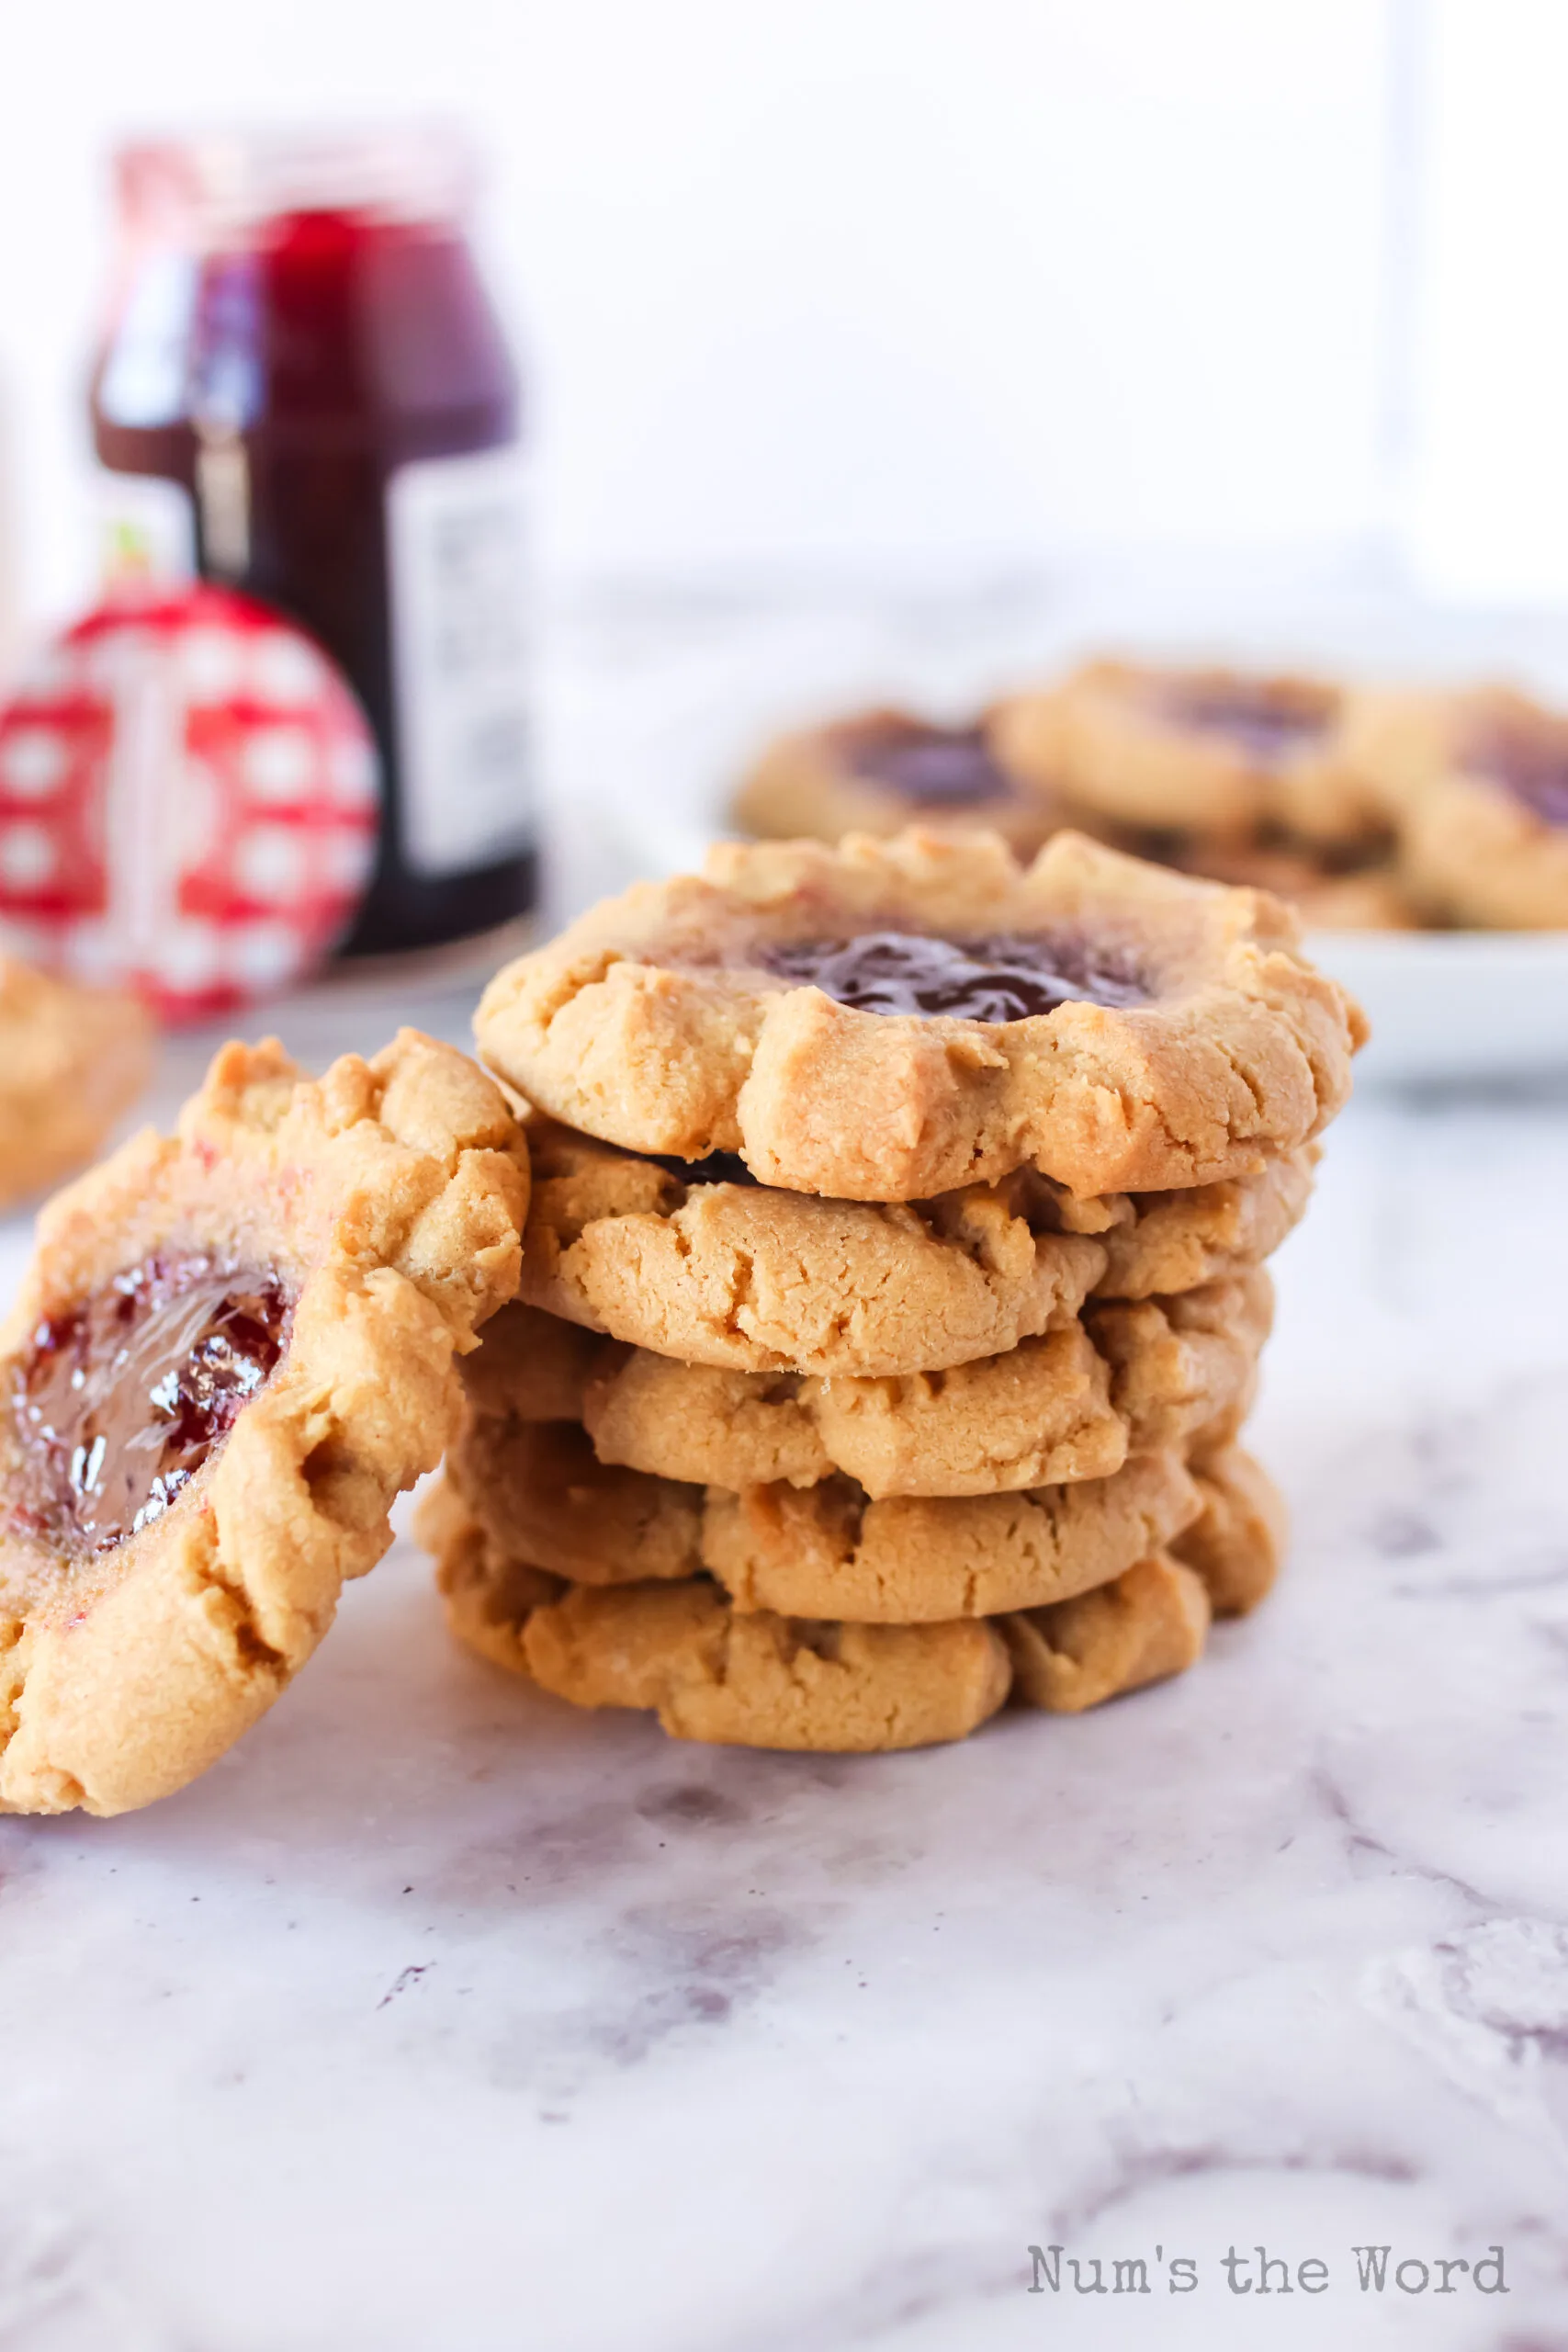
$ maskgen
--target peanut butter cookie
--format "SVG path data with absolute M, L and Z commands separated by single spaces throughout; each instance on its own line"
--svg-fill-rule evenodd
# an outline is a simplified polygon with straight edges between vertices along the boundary
M 996 713 L 991 734 L 998 755 L 1010 768 L 1067 801 L 1124 826 L 1192 830 L 1213 836 L 1243 836 L 1273 823 L 1308 841 L 1350 842 L 1379 830 L 1382 811 L 1352 752 L 1348 724 L 1355 696 L 1330 681 L 1300 675 L 1137 663 L 1101 659 L 1088 662 L 1057 686 L 1012 696 Z
M 1021 856 L 1033 854 L 1064 820 L 1051 795 L 1010 774 L 996 756 L 985 716 L 971 725 L 940 726 L 897 708 L 878 708 L 829 724 L 788 733 L 769 745 L 745 777 L 732 804 L 734 821 L 742 831 L 774 839 L 809 837 L 833 843 L 851 831 L 886 838 L 914 821 L 937 829 L 985 827 L 1001 835 Z
M 152 1067 L 152 1021 L 137 999 L 118 991 L 85 988 L 48 975 L 13 956 L 0 955 L 0 1210 L 59 1182 L 92 1159 L 116 1122 L 145 1087 Z
M 740 1161 L 671 1163 L 614 1150 L 545 1119 L 527 1123 L 536 1182 L 525 1242 L 522 1297 L 549 1314 L 684 1363 L 744 1371 L 796 1371 L 826 1377 L 927 1374 L 1006 1350 L 1073 1319 L 1087 1295 L 1133 1298 L 1186 1289 L 1244 1270 L 1277 1247 L 1303 1214 L 1312 1184 L 1312 1148 L 1268 1159 L 1256 1173 L 1176 1193 L 1077 1197 L 1028 1170 L 920 1203 L 892 1204 L 823 1201 L 757 1185 Z
M 731 1494 L 598 1463 L 585 1431 L 574 1424 L 525 1424 L 475 1419 L 467 1425 L 448 1456 L 447 1476 L 468 1511 L 502 1552 L 583 1584 L 671 1579 L 705 1570 L 720 1578 L 739 1607 L 906 1624 L 1040 1605 L 1113 1577 L 1138 1558 L 1167 1544 L 1197 1517 L 1201 1498 L 1174 1451 L 1136 1456 L 1109 1478 L 1012 1493 L 964 1498 L 870 1498 L 854 1482 L 838 1476 L 802 1489 L 783 1483 Z
M 1159 1554 L 1136 1564 L 1110 1584 L 1045 1608 L 1002 1617 L 998 1623 L 1012 1659 L 1014 1697 L 1055 1713 L 1077 1713 L 1191 1667 L 1201 1655 L 1211 1614 L 1210 1598 L 1200 1577 L 1169 1555 Z
M 1190 1187 L 1250 1172 L 1314 1136 L 1344 1101 L 1364 1023 L 1346 994 L 1299 955 L 1297 919 L 1268 895 L 1201 883 L 1061 833 L 1023 870 L 995 835 L 946 836 L 915 829 L 885 842 L 853 834 L 834 850 L 811 842 L 716 846 L 702 876 L 639 887 L 586 914 L 553 944 L 509 966 L 486 990 L 475 1024 L 483 1057 L 511 1084 L 555 1117 L 626 1148 L 693 1160 L 734 1152 L 767 1185 L 844 1201 L 911 1202 L 1032 1166 L 1077 1194 Z
M 1086 1319 L 949 1371 L 874 1378 L 738 1372 L 685 1363 L 589 1335 L 519 1302 L 501 1312 L 462 1373 L 475 1412 L 521 1421 L 581 1420 L 599 1461 L 694 1485 L 742 1488 L 782 1482 L 804 1487 L 841 1471 L 875 1499 L 895 1494 L 955 1496 L 993 1493 L 1112 1476 L 1131 1453 L 1193 1442 L 1247 1399 L 1273 1306 L 1269 1276 L 1258 1271 L 1171 1301 L 1090 1307 Z
M 171 1138 L 146 1132 L 49 1205 L 21 1295 L 0 1337 L 7 1399 L 0 1428 L 6 1489 L 0 1532 L 0 1809 L 113 1814 L 171 1792 L 206 1768 L 271 1704 L 330 1626 L 343 1581 L 371 1567 L 391 1540 L 387 1513 L 395 1496 L 435 1464 L 461 1413 L 454 1357 L 515 1286 L 528 1180 L 523 1137 L 496 1087 L 461 1054 L 408 1030 L 369 1062 L 345 1056 L 317 1083 L 303 1079 L 276 1045 L 224 1047 Z

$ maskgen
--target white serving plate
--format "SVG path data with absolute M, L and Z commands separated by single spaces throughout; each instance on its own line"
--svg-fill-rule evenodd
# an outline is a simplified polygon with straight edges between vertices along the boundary
M 1308 938 L 1314 959 L 1357 995 L 1371 1023 L 1372 1041 L 1357 1064 L 1358 1083 L 1481 1082 L 1540 1078 L 1568 1071 L 1568 933 L 1317 933 Z

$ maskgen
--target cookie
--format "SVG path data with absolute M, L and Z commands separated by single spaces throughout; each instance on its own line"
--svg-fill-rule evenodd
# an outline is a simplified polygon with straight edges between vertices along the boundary
M 1213 836 L 1246 836 L 1272 822 L 1311 842 L 1350 842 L 1378 833 L 1382 820 L 1377 799 L 1351 752 L 1347 728 L 1354 697 L 1325 679 L 1096 659 L 1052 689 L 1016 695 L 998 707 L 991 732 L 998 754 L 1011 769 L 1066 801 L 1122 825 L 1191 830 Z
M 1107 1264 L 1100 1239 L 1058 1232 L 1057 1198 L 1037 1181 L 978 1187 L 914 1206 L 828 1201 L 757 1186 L 741 1163 L 677 1168 L 612 1149 L 545 1120 L 528 1123 L 536 1181 L 525 1240 L 522 1296 L 551 1314 L 680 1361 L 737 1370 L 879 1375 L 933 1370 L 1004 1350 L 1073 1317 Z
M 273 1702 L 329 1628 L 343 1580 L 369 1569 L 389 1544 L 390 1502 L 439 1458 L 462 1409 L 453 1358 L 516 1285 L 527 1184 L 525 1147 L 498 1089 L 461 1054 L 407 1030 L 369 1063 L 345 1056 L 316 1083 L 302 1079 L 276 1044 L 223 1048 L 170 1138 L 146 1131 L 44 1210 L 36 1254 L 0 1341 L 9 1402 L 0 1427 L 6 1486 L 0 1547 L 0 1808 L 113 1814 L 177 1790 L 216 1758 Z
M 532 1610 L 521 1629 L 520 1645 L 527 1670 L 540 1686 L 579 1706 L 651 1709 L 670 1736 L 709 1743 L 805 1751 L 865 1753 L 914 1747 L 964 1738 L 997 1712 L 1008 1694 L 1011 1670 L 1002 1637 L 984 1621 L 896 1625 L 804 1620 L 765 1611 L 742 1614 L 712 1583 L 570 1589 L 558 1600 Z
M 895 1495 L 978 1495 L 1111 1476 L 1127 1458 L 1129 1429 L 1111 1403 L 1111 1370 L 1079 1325 L 1021 1342 L 1018 1349 L 945 1372 L 882 1379 L 818 1379 L 684 1366 L 640 1350 L 617 1354 L 586 1387 L 581 1416 L 600 1460 L 675 1478 L 737 1490 L 781 1482 L 806 1487 L 841 1472 L 875 1500 Z
M 1303 1215 L 1311 1191 L 1315 1148 L 1268 1159 L 1255 1174 L 1179 1193 L 1077 1197 L 1030 1170 L 914 1204 L 829 1203 L 758 1186 L 741 1163 L 667 1164 L 599 1145 L 547 1120 L 528 1121 L 535 1182 L 525 1240 L 522 1297 L 550 1315 L 692 1365 L 837 1378 L 926 1374 L 1003 1351 L 1074 1318 L 1087 1295 L 1135 1298 L 1183 1290 L 1240 1272 L 1277 1249 Z M 565 1408 L 526 1418 L 576 1418 Z
M 527 1673 L 520 1639 L 529 1611 L 559 1598 L 570 1589 L 564 1579 L 501 1553 L 469 1514 L 449 1482 L 443 1477 L 422 1497 L 414 1517 L 414 1534 L 437 1559 L 437 1587 L 443 1598 L 449 1629 L 465 1646 L 510 1672 Z
M 1200 1656 L 1210 1612 L 1201 1579 L 1162 1554 L 1135 1564 L 1111 1586 L 1028 1614 L 899 1627 L 738 1612 L 709 1580 L 597 1588 L 571 1586 L 501 1557 L 470 1522 L 448 1531 L 437 1575 L 452 1634 L 478 1655 L 581 1706 L 652 1709 L 670 1736 L 722 1744 L 866 1753 L 963 1738 L 994 1714 L 1008 1696 L 1055 1712 L 1077 1712 L 1189 1666 Z
M 1135 1564 L 1115 1581 L 1045 1608 L 1008 1615 L 997 1621 L 1012 1661 L 1014 1698 L 1055 1713 L 1078 1713 L 1121 1694 L 1187 1669 L 1201 1656 L 1211 1614 L 1210 1598 L 1199 1575 L 1168 1555 L 1158 1554 Z
M 1185 1188 L 1255 1170 L 1270 1150 L 1292 1150 L 1315 1134 L 1344 1101 L 1364 1023 L 1346 994 L 1298 955 L 1296 918 L 1267 895 L 1200 883 L 1061 833 L 1023 870 L 994 835 L 949 837 L 914 829 L 886 842 L 852 835 L 835 850 L 809 842 L 716 846 L 701 876 L 640 887 L 585 915 L 553 944 L 512 964 L 490 984 L 475 1023 L 482 1056 L 511 1085 L 558 1119 L 626 1148 L 693 1160 L 734 1152 L 768 1185 L 847 1201 L 912 1202 L 1032 1165 L 1077 1193 Z
M 0 955 L 0 1209 L 7 1208 L 73 1173 L 95 1156 L 116 1122 L 143 1090 L 151 1074 L 153 1042 L 152 1021 L 137 999 L 118 991 L 86 988 L 48 975 L 14 956 Z
M 1292 903 L 1309 930 L 1409 930 L 1419 926 L 1419 916 L 1392 848 L 1346 863 L 1303 843 L 1181 836 L 1152 854 L 1183 871 L 1228 885 L 1263 888 Z
M 1232 1430 L 1250 1408 L 1259 1354 L 1272 1327 L 1274 1298 L 1272 1279 L 1260 1266 L 1241 1276 L 1171 1296 L 1094 1306 L 1087 1321 L 1095 1348 L 1111 1368 L 1111 1400 L 1136 1451 L 1212 1445 L 1216 1429 Z
M 1021 856 L 1033 854 L 1063 820 L 1051 796 L 1010 775 L 994 755 L 986 718 L 969 726 L 942 727 L 897 708 L 878 708 L 827 725 L 788 733 L 766 748 L 739 788 L 730 811 L 739 830 L 773 839 L 809 837 L 834 843 L 852 831 L 884 838 L 916 821 L 933 828 L 982 826 L 999 833 Z
M 1201 1577 L 1216 1616 L 1246 1614 L 1265 1597 L 1276 1579 L 1287 1540 L 1287 1517 L 1283 1500 L 1272 1479 L 1248 1453 L 1227 1445 L 1191 1465 L 1202 1505 L 1201 1515 L 1171 1543 L 1171 1550 Z
M 1271 1284 L 1260 1271 L 1179 1300 L 1093 1309 L 1087 1320 L 1022 1342 L 1014 1350 L 944 1372 L 874 1379 L 737 1372 L 685 1363 L 587 1335 L 520 1302 L 502 1311 L 462 1373 L 476 1412 L 524 1421 L 581 1420 L 599 1461 L 697 1486 L 811 1485 L 841 1471 L 876 1499 L 891 1495 L 978 1495 L 1112 1476 L 1132 1451 L 1187 1444 L 1246 1398 L 1271 1313 Z
M 1096 1296 L 1133 1300 L 1183 1292 L 1243 1272 L 1272 1254 L 1299 1222 L 1310 1199 L 1317 1148 L 1310 1146 L 1303 1151 L 1274 1157 L 1255 1175 L 1179 1193 L 1078 1201 L 1058 1194 L 1055 1212 L 1065 1228 L 1098 1238 L 1106 1251 L 1106 1264 L 1094 1287 Z
M 739 1607 L 906 1624 L 1038 1605 L 1112 1577 L 1143 1555 L 1166 1544 L 1198 1515 L 1200 1497 L 1177 1453 L 1141 1454 L 1108 1478 L 1013 1493 L 953 1498 L 869 1497 L 851 1480 L 838 1476 L 802 1489 L 781 1484 L 732 1494 L 598 1463 L 585 1431 L 576 1425 L 509 1423 L 477 1417 L 467 1424 L 448 1457 L 447 1475 L 469 1513 L 505 1553 L 583 1584 L 671 1579 L 705 1570 L 721 1579 Z

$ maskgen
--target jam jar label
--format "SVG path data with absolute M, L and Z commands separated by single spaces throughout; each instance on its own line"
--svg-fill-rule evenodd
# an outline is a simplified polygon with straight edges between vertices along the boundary
M 526 699 L 526 616 L 524 590 L 524 476 L 521 451 L 514 447 L 408 463 L 392 475 L 388 492 L 388 537 L 402 853 L 412 869 L 429 876 L 463 873 L 523 851 L 533 837 Z

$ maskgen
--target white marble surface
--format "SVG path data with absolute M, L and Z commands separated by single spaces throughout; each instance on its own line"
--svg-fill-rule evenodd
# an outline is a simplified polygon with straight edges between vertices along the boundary
M 348 1596 L 332 1641 L 265 1723 L 199 1785 L 141 1817 L 0 1823 L 0 2346 L 36 2352 L 835 2352 L 839 2348 L 1408 2346 L 1543 2352 L 1568 2342 L 1568 1847 L 1562 1829 L 1568 1650 L 1568 1089 L 1488 1098 L 1368 1094 L 1335 1130 L 1313 1216 L 1280 1257 L 1280 1314 L 1256 1440 L 1292 1496 L 1297 1539 L 1279 1595 L 1184 1680 L 1077 1722 L 1008 1715 L 964 1747 L 880 1760 L 808 1759 L 681 1748 L 640 1719 L 580 1716 L 452 1651 L 411 1544 Z M 1359 2292 L 1351 2247 L 1382 2243 L 1432 2264 L 1504 2245 L 1507 2297 Z M 1151 2295 L 1030 2295 L 1030 2245 L 1150 2262 Z M 1232 2294 L 1220 2258 L 1257 2247 L 1328 2268 L 1325 2294 Z M 604 862 L 585 799 L 570 808 L 566 894 Z M 1196 2292 L 1165 2291 L 1176 2256 L 1198 2262 Z

